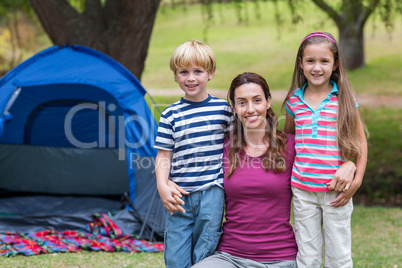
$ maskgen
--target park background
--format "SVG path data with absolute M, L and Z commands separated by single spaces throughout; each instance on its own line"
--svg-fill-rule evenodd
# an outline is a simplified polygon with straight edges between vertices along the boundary
M 201 5 L 171 6 L 168 1 L 162 1 L 156 19 L 141 81 L 144 86 L 162 109 L 180 98 L 181 92 L 174 80 L 168 65 L 171 54 L 178 45 L 190 39 L 196 39 L 207 43 L 213 50 L 217 59 L 217 70 L 215 76 L 208 85 L 211 93 L 223 98 L 231 81 L 238 74 L 246 71 L 259 73 L 267 79 L 274 96 L 274 109 L 278 115 L 282 115 L 280 108 L 283 94 L 290 86 L 296 52 L 303 37 L 313 31 L 328 31 L 338 38 L 338 31 L 332 20 L 312 3 L 303 4 L 303 20 L 296 25 L 291 22 L 292 16 L 284 1 L 275 6 L 270 2 L 260 1 L 257 10 L 253 3 L 245 3 L 240 10 L 235 5 L 228 3 L 214 4 L 214 17 L 209 20 L 205 20 L 206 12 Z M 402 16 L 395 16 L 394 27 L 390 32 L 379 22 L 379 18 L 372 16 L 365 26 L 365 53 L 366 67 L 347 72 L 348 78 L 356 93 L 360 106 L 360 111 L 369 129 L 369 156 L 364 182 L 355 197 L 355 210 L 352 221 L 353 247 L 353 256 L 356 267 L 402 267 L 402 259 L 400 251 L 401 241 L 401 208 L 402 143 L 401 138 L 402 128 L 401 119 L 402 97 Z M 113 253 L 85 253 L 50 254 L 26 258 L 21 256 L 13 259 L 0 260 L 0 266 L 50 266 L 71 267 L 110 266 L 163 267 L 163 258 L 161 253 L 137 254 Z M 2 75 L 18 63 L 52 44 L 35 17 L 27 18 L 20 14 L 17 25 L 20 35 L 20 46 L 13 44 L 12 35 L 4 25 L 0 30 L 0 71 Z M 274 13 L 275 7 L 281 16 L 279 25 Z M 151 107 L 158 120 L 159 114 L 149 101 Z

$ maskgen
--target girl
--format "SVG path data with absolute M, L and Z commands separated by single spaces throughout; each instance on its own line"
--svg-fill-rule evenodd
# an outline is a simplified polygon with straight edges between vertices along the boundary
M 365 128 L 359 116 L 358 106 L 346 77 L 345 69 L 340 49 L 335 39 L 331 34 L 323 32 L 314 32 L 305 37 L 302 41 L 297 54 L 291 87 L 285 100 L 286 113 L 285 133 L 295 133 L 296 156 L 293 166 L 291 182 L 293 194 L 293 201 L 295 220 L 295 233 L 298 246 L 297 263 L 298 267 L 320 267 L 322 260 L 323 236 L 325 240 L 325 267 L 352 267 L 350 218 L 353 208 L 352 197 L 361 185 L 367 160 L 367 143 L 365 135 Z M 339 184 L 336 180 L 332 180 L 340 165 L 353 156 L 356 161 L 356 170 L 352 183 L 343 182 Z

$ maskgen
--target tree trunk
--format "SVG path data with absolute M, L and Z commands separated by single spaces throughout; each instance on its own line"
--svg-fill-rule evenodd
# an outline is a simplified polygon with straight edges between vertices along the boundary
M 31 4 L 37 15 L 44 29 L 54 44 L 63 45 L 67 43 L 87 46 L 103 52 L 118 61 L 128 69 L 140 80 L 143 72 L 153 26 L 160 0 L 107 0 L 103 7 L 99 0 L 86 0 L 85 5 L 85 11 L 81 14 L 71 7 L 66 0 L 30 0 Z
M 335 23 L 339 31 L 339 43 L 341 51 L 343 55 L 345 66 L 346 68 L 351 70 L 364 67 L 365 63 L 364 44 L 364 26 L 368 18 L 379 4 L 379 0 L 375 0 L 367 1 L 367 3 L 363 3 L 363 1 L 353 0 L 343 0 L 339 10 L 328 4 L 331 1 L 319 0 L 312 0 L 314 4 L 315 4 L 327 14 Z
M 339 43 L 342 54 L 344 59 L 345 67 L 351 70 L 364 67 L 365 65 L 364 40 L 363 26 L 350 24 L 345 24 L 339 28 Z

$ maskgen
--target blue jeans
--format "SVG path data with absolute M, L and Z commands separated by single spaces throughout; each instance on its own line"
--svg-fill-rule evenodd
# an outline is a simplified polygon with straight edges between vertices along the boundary
M 185 203 L 183 206 L 187 213 L 176 212 L 172 215 L 167 211 L 165 238 L 165 251 L 164 255 L 165 263 L 167 268 L 180 268 L 189 267 L 214 253 L 220 238 L 222 231 L 222 225 L 224 202 L 224 190 L 217 186 L 213 186 L 205 190 L 193 192 L 186 196 L 184 194 L 182 198 Z

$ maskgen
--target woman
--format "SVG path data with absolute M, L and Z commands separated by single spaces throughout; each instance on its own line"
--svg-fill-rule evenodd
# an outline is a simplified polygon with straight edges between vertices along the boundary
M 214 254 L 193 266 L 197 268 L 208 267 L 296 267 L 297 247 L 292 227 L 289 222 L 291 196 L 290 179 L 294 155 L 294 136 L 277 130 L 277 118 L 270 106 L 271 97 L 268 84 L 264 78 L 254 73 L 244 73 L 239 75 L 232 81 L 228 94 L 228 99 L 232 104 L 235 114 L 235 118 L 232 130 L 225 139 L 224 156 L 224 186 L 226 197 L 226 220 L 223 226 L 223 233 L 219 244 Z

